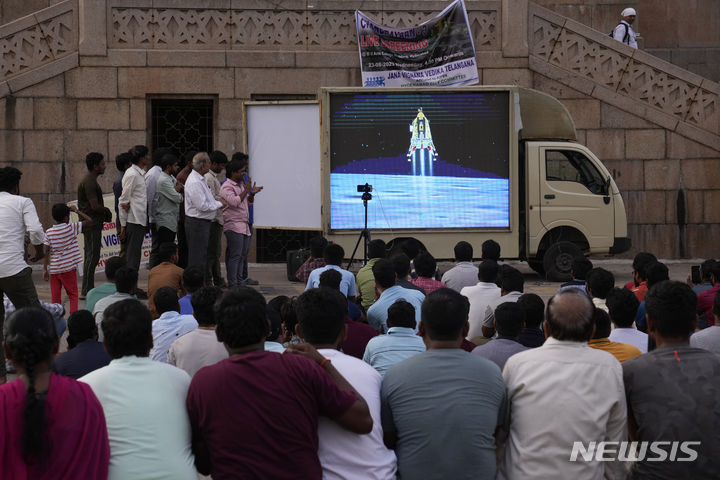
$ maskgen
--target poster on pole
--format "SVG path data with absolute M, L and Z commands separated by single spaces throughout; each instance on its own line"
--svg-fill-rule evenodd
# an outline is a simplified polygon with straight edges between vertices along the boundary
M 396 28 L 382 25 L 360 11 L 356 11 L 356 21 L 363 85 L 367 87 L 404 87 L 469 85 L 478 83 L 479 79 L 474 47 L 466 11 L 463 0 L 456 0 L 435 17 L 417 26 L 406 28 Z
M 117 220 L 114 209 L 114 195 L 112 193 L 103 195 L 103 202 L 105 207 L 109 208 L 112 213 L 112 218 L 110 222 L 104 222 L 102 231 L 100 255 L 99 261 L 95 271 L 98 273 L 104 272 L 105 264 L 108 258 L 119 255 L 121 248 L 116 225 Z M 151 250 L 152 240 L 151 234 L 148 230 L 143 240 L 142 249 L 141 264 L 144 265 L 148 263 Z M 81 254 L 84 258 L 84 235 L 80 234 L 78 237 L 78 243 Z M 71 221 L 76 222 L 82 221 L 77 214 L 71 212 Z M 83 271 L 82 264 L 78 264 L 78 275 L 82 277 Z M 77 199 L 67 204 L 77 206 Z

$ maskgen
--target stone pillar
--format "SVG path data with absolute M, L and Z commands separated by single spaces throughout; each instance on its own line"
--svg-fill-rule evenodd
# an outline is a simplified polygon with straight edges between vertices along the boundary
M 502 38 L 502 52 L 504 57 L 528 57 L 529 53 L 527 38 L 528 38 L 528 0 L 502 0 L 502 20 L 501 24 Z
M 82 56 L 103 56 L 107 55 L 107 33 L 106 0 L 78 0 L 78 7 L 79 39 L 79 54 Z

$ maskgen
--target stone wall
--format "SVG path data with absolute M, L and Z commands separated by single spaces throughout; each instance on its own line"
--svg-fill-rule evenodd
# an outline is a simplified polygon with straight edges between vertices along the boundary
M 100 180 L 104 191 L 109 191 L 115 175 L 114 156 L 136 144 L 150 144 L 149 99 L 155 96 L 214 98 L 216 105 L 215 148 L 229 152 L 243 148 L 242 103 L 249 99 L 315 95 L 321 86 L 357 86 L 361 85 L 353 13 L 357 7 L 392 25 L 412 25 L 443 9 L 447 2 L 362 1 L 338 0 L 307 8 L 305 1 L 211 0 L 199 8 L 177 7 L 184 2 L 153 0 L 113 0 L 90 2 L 69 0 L 0 28 L 0 41 L 11 47 L 23 61 L 0 60 L 0 165 L 17 165 L 25 174 L 20 188 L 36 202 L 42 221 L 48 225 L 50 204 L 75 198 L 75 189 L 85 171 L 84 156 L 90 151 L 101 151 L 109 161 L 106 175 Z M 718 256 L 714 247 L 720 239 L 720 118 L 719 85 L 646 54 L 626 47 L 576 22 L 517 0 L 466 1 L 477 53 L 481 84 L 512 84 L 532 87 L 558 97 L 567 107 L 575 120 L 580 142 L 591 148 L 610 169 L 625 197 L 633 252 L 647 248 L 666 258 Z
M 636 9 L 638 14 L 634 27 L 640 34 L 639 47 L 660 58 L 711 80 L 720 81 L 720 2 L 712 0 L 638 0 L 630 2 L 623 0 L 535 0 L 535 2 L 561 15 L 575 20 L 601 32 L 610 32 L 618 22 L 620 13 L 624 8 L 630 6 Z

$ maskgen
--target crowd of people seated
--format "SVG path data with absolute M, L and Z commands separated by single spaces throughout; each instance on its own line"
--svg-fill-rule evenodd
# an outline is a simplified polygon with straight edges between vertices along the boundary
M 199 473 L 217 480 L 241 478 L 296 479 L 550 479 L 633 478 L 720 479 L 720 261 L 703 262 L 701 283 L 669 278 L 669 268 L 648 252 L 639 253 L 633 261 L 633 282 L 618 286 L 612 273 L 583 257 L 574 260 L 570 277 L 549 300 L 525 291 L 524 274 L 501 260 L 499 244 L 488 240 L 477 263 L 468 241 L 455 245 L 455 266 L 441 273 L 431 253 L 413 248 L 389 253 L 382 239 L 369 242 L 370 261 L 355 274 L 341 267 L 344 249 L 319 237 L 311 242 L 312 256 L 297 272 L 307 285 L 298 297 L 279 296 L 268 301 L 259 291 L 242 284 L 225 290 L 211 284 L 203 268 L 176 269 L 177 251 L 172 242 L 160 244 L 149 287 L 150 308 L 136 298 L 137 270 L 114 258 L 107 261 L 108 283 L 89 291 L 93 310 L 75 310 L 67 320 L 69 350 L 59 355 L 56 323 L 48 311 L 35 307 L 18 308 L 5 321 L 5 351 L 19 378 L 0 387 L 0 478 L 197 479 Z

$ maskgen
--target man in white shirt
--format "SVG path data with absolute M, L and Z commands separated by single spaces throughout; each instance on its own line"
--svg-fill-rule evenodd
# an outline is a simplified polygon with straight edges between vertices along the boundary
M 482 335 L 482 327 L 485 316 L 486 310 L 489 304 L 500 298 L 501 294 L 501 290 L 495 283 L 498 272 L 498 264 L 493 260 L 484 260 L 480 265 L 478 269 L 477 281 L 475 285 L 462 288 L 460 292 L 462 295 L 468 298 L 470 304 L 469 319 L 468 317 L 469 327 L 467 340 L 471 340 Z
M 204 269 L 206 264 L 211 223 L 216 217 L 217 211 L 225 205 L 225 199 L 216 200 L 211 191 L 204 176 L 210 169 L 210 160 L 208 154 L 204 152 L 200 152 L 193 157 L 192 164 L 192 169 L 185 183 L 185 227 L 188 249 L 188 267 L 197 265 Z
M 610 318 L 615 327 L 611 332 L 609 336 L 609 341 L 631 345 L 637 347 L 643 354 L 648 352 L 648 335 L 645 333 L 634 328 L 634 323 L 639 305 L 638 299 L 630 290 L 623 288 L 614 288 L 608 295 L 606 301 Z
M 627 410 L 621 365 L 615 358 L 606 352 L 588 347 L 588 343 L 593 331 L 593 307 L 589 298 L 580 292 L 569 290 L 558 293 L 549 300 L 544 328 L 547 338 L 543 346 L 515 354 L 507 360 L 503 372 L 510 406 L 507 439 L 502 431 L 498 441 L 506 446 L 499 464 L 499 479 L 543 479 L 552 478 L 575 479 L 625 478 L 626 471 L 622 462 L 589 460 L 569 461 L 575 442 L 618 442 L 627 439 L 626 420 Z
M 373 421 L 372 431 L 365 435 L 350 432 L 328 418 L 320 417 L 318 425 L 318 455 L 323 471 L 323 480 L 339 480 L 349 478 L 357 478 L 377 480 L 388 480 L 396 478 L 396 454 L 384 445 L 380 414 L 380 394 L 382 378 L 376 370 L 361 360 L 338 351 L 338 347 L 346 337 L 345 312 L 347 308 L 347 301 L 338 291 L 327 288 L 320 288 L 307 291 L 297 299 L 296 310 L 298 322 L 296 329 L 299 336 L 316 348 L 321 355 L 328 359 L 366 401 Z
M 134 294 L 136 290 L 138 278 L 138 272 L 130 267 L 124 266 L 115 271 L 115 280 L 116 292 L 97 301 L 92 312 L 95 319 L 95 322 L 98 327 L 98 340 L 103 342 L 104 334 L 101 325 L 106 308 L 115 303 L 125 300 L 135 298 Z
M 514 268 L 504 264 L 500 270 L 500 297 L 490 302 L 486 308 L 481 329 L 483 337 L 492 338 L 495 334 L 495 319 L 494 312 L 498 305 L 507 302 L 516 302 L 522 294 L 524 287 L 524 278 L 521 272 Z
M 152 361 L 148 356 L 152 343 L 152 320 L 149 310 L 137 300 L 124 300 L 111 306 L 106 310 L 102 325 L 105 334 L 104 347 L 112 359 L 109 365 L 94 371 L 80 379 L 91 387 L 102 406 L 105 414 L 111 451 L 108 480 L 198 480 L 191 448 L 191 428 L 185 404 L 190 378 L 184 371 L 163 363 Z
M 142 255 L 142 245 L 146 233 L 148 221 L 147 216 L 147 190 L 145 178 L 145 168 L 149 160 L 149 151 L 147 147 L 141 145 L 133 147 L 130 151 L 132 158 L 132 166 L 125 171 L 122 181 L 122 193 L 118 199 L 119 207 L 119 221 L 121 225 L 120 237 L 126 238 L 126 264 L 138 271 Z
M 472 262 L 473 252 L 473 248 L 471 244 L 464 241 L 460 241 L 455 245 L 454 250 L 455 261 L 457 262 L 455 266 L 443 274 L 442 281 L 447 287 L 459 292 L 464 288 L 476 285 L 478 278 L 478 268 L 474 266 Z
M 220 288 L 207 286 L 200 289 L 193 294 L 190 300 L 193 308 L 193 315 L 198 323 L 198 328 L 178 338 L 172 343 L 168 352 L 167 363 L 184 370 L 192 377 L 202 368 L 228 358 L 228 353 L 223 343 L 217 340 L 216 331 L 216 322 L 214 314 L 214 304 L 223 295 Z
M 24 239 L 27 232 L 34 247 L 35 252 L 29 261 L 34 262 L 43 257 L 43 244 L 46 240 L 43 228 L 38 218 L 34 204 L 30 199 L 19 196 L 19 184 L 22 173 L 15 167 L 0 168 L 0 298 L 4 292 L 16 307 L 39 306 L 39 301 L 32 277 L 32 270 L 25 261 Z M 6 382 L 6 372 L 3 348 L 0 341 L 0 385 Z M 0 306 L 0 333 L 5 317 L 4 306 Z
M 205 285 L 214 285 L 220 287 L 226 287 L 227 283 L 222 277 L 219 258 L 221 254 L 221 242 L 223 234 L 223 213 L 222 209 L 218 209 L 215 217 L 211 223 L 208 245 L 207 260 L 205 271 Z M 217 150 L 211 153 L 210 170 L 204 175 L 212 195 L 216 200 L 220 200 L 221 180 L 223 171 L 228 162 L 228 157 L 222 152 Z
M 637 15 L 635 9 L 631 8 L 625 8 L 621 13 L 622 20 L 620 22 L 614 29 L 612 35 L 614 39 L 628 45 L 633 48 L 638 49 L 636 34 L 631 25 L 635 20 Z
M 156 198 L 157 182 L 162 170 L 161 160 L 164 155 L 173 153 L 169 148 L 158 148 L 152 152 L 152 166 L 145 175 L 148 218 L 152 239 L 152 245 L 148 265 L 150 270 L 159 263 L 157 258 L 160 241 L 157 234 L 157 229 L 155 215 L 157 204 Z
M 177 292 L 171 287 L 166 286 L 158 289 L 153 298 L 155 308 L 160 315 L 152 324 L 153 346 L 150 352 L 150 358 L 153 360 L 167 363 L 168 350 L 173 342 L 188 333 L 198 328 L 198 323 L 192 315 L 181 315 L 178 301 Z

